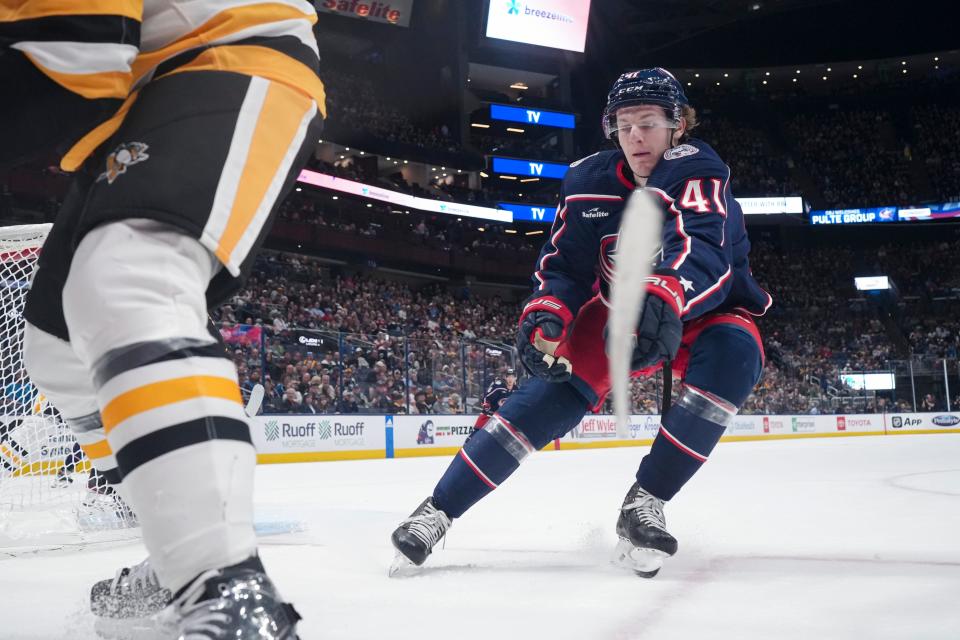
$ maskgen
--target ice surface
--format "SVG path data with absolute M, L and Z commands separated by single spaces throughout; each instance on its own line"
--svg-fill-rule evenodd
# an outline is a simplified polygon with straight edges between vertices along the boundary
M 514 477 L 454 524 L 444 549 L 438 549 L 416 576 L 392 580 L 385 575 L 392 560 L 389 533 L 431 490 L 449 458 L 430 458 L 259 466 L 256 515 L 263 532 L 261 555 L 279 586 L 305 617 L 300 629 L 303 640 L 412 638 L 427 640 L 702 638 L 771 639 L 883 639 L 960 638 L 960 435 L 909 435 L 721 444 L 703 470 L 666 508 L 667 521 L 681 548 L 654 580 L 644 580 L 609 566 L 617 509 L 645 449 L 633 448 L 541 453 L 532 457 Z M 144 552 L 138 545 L 0 560 L 0 639 L 94 639 L 92 617 L 86 612 L 88 587 L 120 566 L 141 560 Z

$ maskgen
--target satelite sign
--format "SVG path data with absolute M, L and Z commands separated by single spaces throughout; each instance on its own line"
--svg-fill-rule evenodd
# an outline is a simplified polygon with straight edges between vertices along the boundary
M 388 2 L 351 0 L 324 0 L 315 4 L 318 11 L 371 21 L 397 25 L 405 27 L 409 26 L 413 0 L 392 0 Z

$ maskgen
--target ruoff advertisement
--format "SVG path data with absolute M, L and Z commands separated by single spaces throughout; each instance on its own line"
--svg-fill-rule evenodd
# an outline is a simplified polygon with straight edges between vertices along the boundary
M 340 416 L 334 415 L 273 415 L 254 417 L 251 432 L 253 441 L 258 453 L 292 453 L 367 450 L 383 450 L 385 441 L 385 416 L 351 415 Z

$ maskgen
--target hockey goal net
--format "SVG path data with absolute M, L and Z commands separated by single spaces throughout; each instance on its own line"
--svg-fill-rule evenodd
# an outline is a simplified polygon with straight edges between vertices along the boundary
M 75 446 L 75 440 L 58 413 L 30 380 L 23 363 L 23 309 L 41 249 L 51 224 L 0 227 L 0 556 L 17 550 L 53 548 L 102 540 L 132 537 L 133 518 L 117 507 L 117 498 L 96 490 L 98 482 L 88 482 L 89 464 Z

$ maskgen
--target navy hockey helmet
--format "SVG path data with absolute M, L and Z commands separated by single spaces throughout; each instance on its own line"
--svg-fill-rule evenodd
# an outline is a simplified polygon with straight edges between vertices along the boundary
M 663 107 L 666 115 L 678 127 L 682 116 L 682 107 L 690 105 L 681 84 L 670 72 L 662 67 L 625 72 L 617 79 L 608 95 L 602 121 L 604 135 L 609 139 L 615 139 L 617 132 L 616 112 L 620 108 L 633 105 L 650 104 Z

